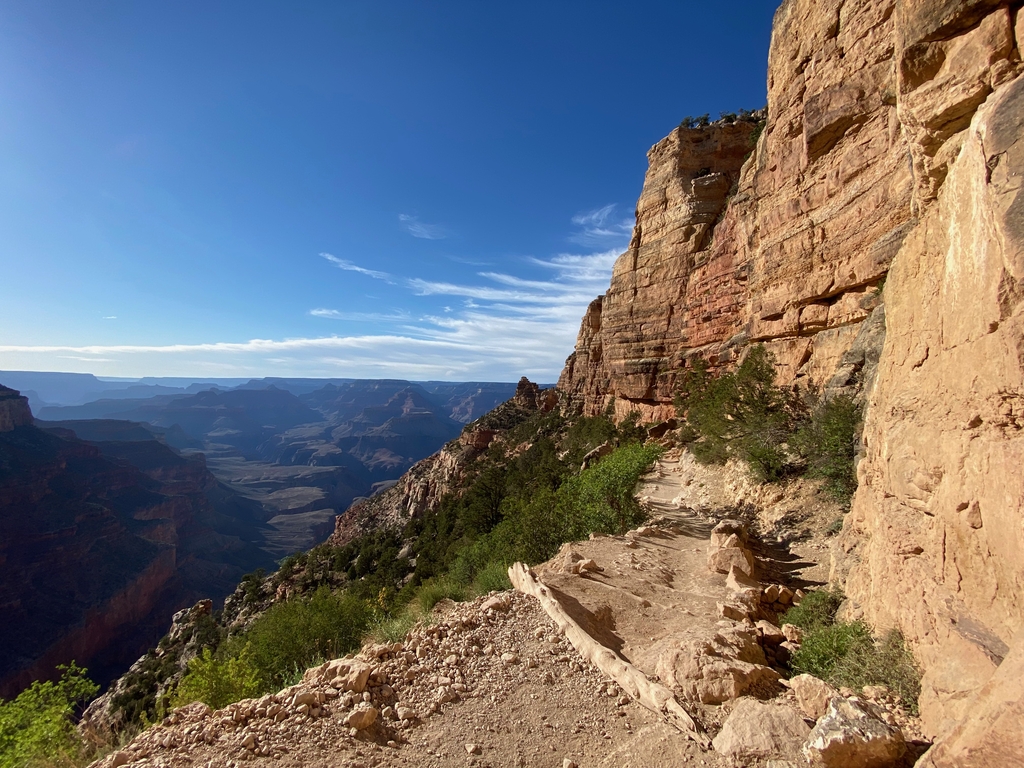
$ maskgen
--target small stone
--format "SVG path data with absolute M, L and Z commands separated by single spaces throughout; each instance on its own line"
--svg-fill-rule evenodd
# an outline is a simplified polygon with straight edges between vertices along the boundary
M 566 757 L 563 761 L 562 768 L 578 768 L 577 764 L 572 760 Z
M 491 610 L 503 612 L 508 611 L 510 606 L 508 599 L 500 595 L 496 595 L 489 598 L 482 604 L 481 609 L 482 611 Z
M 792 624 L 783 624 L 781 630 L 787 641 L 791 643 L 798 644 L 802 642 L 803 633 L 800 628 Z
M 124 750 L 119 750 L 112 755 L 109 765 L 109 768 L 118 768 L 131 762 L 131 758 Z
M 398 719 L 413 721 L 418 719 L 417 711 L 410 707 L 401 705 L 397 707 L 396 712 Z
M 779 645 L 787 639 L 781 629 L 765 620 L 760 620 L 756 622 L 756 626 L 760 631 L 761 636 L 765 642 L 774 645 Z
M 768 603 L 774 603 L 777 599 L 779 595 L 779 587 L 776 585 L 770 585 L 763 590 L 763 602 Z
M 480 745 L 473 743 L 466 743 L 465 748 L 466 752 L 470 755 L 479 755 L 482 753 L 482 749 Z
M 255 738 L 251 733 L 247 733 L 244 737 L 241 743 L 241 746 L 246 749 L 252 750 L 255 746 Z
M 748 617 L 748 613 L 742 608 L 734 604 L 724 603 L 717 603 L 717 608 L 719 615 L 726 619 L 737 621 L 742 621 Z
M 509 652 L 501 654 L 501 660 L 504 664 L 509 665 L 513 665 L 519 663 L 519 658 L 517 654 Z
M 376 720 L 379 713 L 377 709 L 371 706 L 370 707 L 353 710 L 345 719 L 345 724 L 357 730 L 363 730 L 371 726 Z

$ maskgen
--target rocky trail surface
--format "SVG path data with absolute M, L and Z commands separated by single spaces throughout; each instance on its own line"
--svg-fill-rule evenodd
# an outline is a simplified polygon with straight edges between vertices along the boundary
M 685 457 L 661 462 L 639 492 L 654 514 L 652 523 L 621 536 L 599 536 L 563 547 L 557 557 L 528 573 L 553 601 L 510 590 L 459 604 L 444 601 L 400 643 L 365 646 L 359 654 L 308 670 L 299 685 L 259 699 L 242 701 L 215 712 L 200 703 L 186 706 L 97 764 L 95 768 L 205 766 L 544 766 L 794 766 L 807 764 L 802 752 L 829 718 L 841 722 L 817 737 L 825 746 L 849 737 L 851 719 L 861 718 L 879 734 L 874 743 L 888 760 L 864 765 L 897 765 L 906 748 L 897 722 L 911 734 L 914 726 L 884 689 L 864 691 L 874 702 L 843 694 L 812 678 L 804 685 L 785 682 L 780 665 L 800 640 L 791 627 L 779 628 L 778 615 L 802 594 L 784 583 L 758 584 L 756 568 L 773 574 L 773 562 L 755 558 L 745 524 L 731 519 L 716 525 L 682 503 L 689 474 Z M 693 729 L 637 701 L 636 681 L 667 693 L 668 705 L 692 719 Z M 617 670 L 630 669 L 632 678 L 608 675 L 609 659 Z M 801 583 L 801 568 L 792 566 L 788 583 Z M 566 615 L 578 630 L 564 632 Z

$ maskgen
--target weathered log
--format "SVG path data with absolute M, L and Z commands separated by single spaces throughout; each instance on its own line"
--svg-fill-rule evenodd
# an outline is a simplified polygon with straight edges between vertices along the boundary
M 686 712 L 669 689 L 648 679 L 644 673 L 596 640 L 571 617 L 546 585 L 523 563 L 515 563 L 509 569 L 509 577 L 514 587 L 521 592 L 536 597 L 545 611 L 581 655 L 596 666 L 630 696 L 648 709 L 663 717 L 687 736 L 706 749 L 711 749 L 710 740 L 698 723 Z

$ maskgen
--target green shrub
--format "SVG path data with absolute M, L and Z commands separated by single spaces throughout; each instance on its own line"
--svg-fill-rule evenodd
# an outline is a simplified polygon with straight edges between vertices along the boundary
M 464 585 L 449 577 L 437 577 L 423 584 L 417 592 L 416 599 L 420 609 L 425 614 L 429 613 L 437 603 L 444 599 L 450 599 L 456 602 L 461 602 L 467 600 L 467 591 Z
M 836 667 L 849 654 L 856 652 L 861 655 L 873 645 L 869 628 L 862 622 L 843 622 L 816 628 L 804 635 L 800 648 L 792 655 L 791 666 L 795 672 L 810 674 L 830 682 Z
M 823 589 L 810 591 L 805 595 L 800 604 L 789 609 L 781 618 L 781 622 L 795 625 L 806 633 L 833 625 L 836 619 L 836 615 L 845 597 L 841 591 Z
M 844 685 L 858 690 L 866 685 L 884 685 L 899 695 L 910 713 L 917 715 L 918 711 L 918 701 L 920 694 L 920 671 L 900 632 L 894 629 L 870 645 L 856 645 L 842 658 L 838 661 L 833 669 L 830 681 L 835 685 Z
M 490 563 L 478 573 L 473 584 L 474 591 L 478 594 L 487 594 L 492 591 L 502 591 L 511 589 L 512 585 L 508 575 L 509 564 L 503 561 L 495 561 Z
M 796 448 L 807 461 L 809 476 L 824 478 L 826 490 L 840 502 L 848 503 L 856 487 L 855 459 L 856 445 L 861 424 L 861 407 L 848 395 L 840 395 L 823 400 L 812 410 L 810 418 L 799 429 L 793 441 Z
M 414 611 L 407 607 L 391 615 L 382 615 L 371 628 L 368 638 L 377 643 L 391 643 L 404 641 L 409 631 L 416 622 L 417 618 Z
M 221 659 L 214 657 L 209 648 L 204 649 L 201 655 L 189 660 L 187 671 L 172 698 L 172 705 L 176 707 L 197 701 L 203 702 L 216 710 L 241 699 L 255 697 L 262 692 L 260 671 L 252 663 L 250 647 L 245 645 L 238 656 Z
M 786 612 L 781 621 L 801 627 L 805 633 L 800 647 L 793 655 L 790 664 L 794 672 L 812 674 L 837 687 L 844 686 L 857 690 L 866 685 L 884 685 L 899 695 L 908 711 L 917 715 L 920 690 L 920 672 L 899 630 L 891 630 L 879 640 L 873 639 L 869 627 L 861 621 L 837 622 L 836 615 L 843 598 L 839 591 L 818 590 L 808 593 L 800 604 Z
M 358 647 L 362 636 L 368 628 L 372 614 L 367 602 L 347 593 L 335 594 L 326 587 L 319 587 L 310 598 L 295 599 L 274 605 L 248 628 L 242 636 L 227 644 L 229 655 L 239 659 L 247 646 L 249 656 L 248 661 L 258 673 L 262 692 L 280 689 L 295 669 L 304 670 L 319 660 L 337 658 Z
M 702 462 L 720 464 L 732 457 L 744 460 L 758 479 L 764 481 L 776 481 L 784 475 L 789 460 L 785 445 L 799 419 L 798 401 L 793 395 L 775 384 L 774 356 L 761 345 L 752 347 L 741 365 L 733 372 L 724 372 L 716 377 L 711 375 L 705 362 L 699 359 L 683 376 L 676 404 L 678 413 L 685 421 L 683 439 L 691 443 L 690 447 L 695 457 Z
M 30 687 L 10 701 L 0 700 L 0 768 L 23 768 L 27 766 L 75 766 L 84 763 L 85 747 L 75 728 L 73 720 L 77 708 L 96 694 L 99 688 L 86 677 L 86 670 L 72 663 L 57 668 L 63 672 L 59 681 L 33 682 Z
M 647 437 L 647 430 L 643 425 L 641 421 L 641 415 L 639 411 L 631 410 L 626 416 L 617 426 L 617 432 L 619 443 L 624 445 L 631 443 L 643 443 Z
M 619 448 L 593 466 L 566 481 L 557 491 L 558 511 L 567 524 L 565 541 L 582 539 L 592 532 L 621 534 L 643 522 L 647 517 L 633 495 L 640 478 L 658 458 L 662 449 L 655 445 L 630 444 Z
M 616 427 L 608 417 L 581 417 L 568 430 L 561 444 L 561 448 L 565 456 L 565 460 L 570 468 L 578 468 L 582 462 L 584 456 L 595 448 L 606 442 L 614 440 L 617 435 Z

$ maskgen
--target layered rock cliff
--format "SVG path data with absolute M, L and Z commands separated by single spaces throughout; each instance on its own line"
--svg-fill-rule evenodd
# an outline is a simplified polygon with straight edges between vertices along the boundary
M 875 291 L 912 223 L 914 177 L 907 158 L 908 144 L 897 115 L 893 44 L 895 32 L 894 2 L 785 2 L 776 13 L 769 64 L 767 120 L 754 148 L 749 124 L 720 122 L 704 128 L 678 128 L 652 149 L 630 248 L 616 262 L 609 290 L 587 309 L 576 348 L 559 380 L 559 389 L 588 414 L 600 413 L 612 402 L 618 415 L 637 409 L 649 420 L 670 416 L 677 376 L 695 353 L 715 364 L 730 362 L 751 341 L 764 342 L 775 354 L 786 381 L 805 378 L 821 385 L 832 375 L 870 311 Z
M 1019 4 L 992 0 L 786 0 L 776 12 L 769 62 L 767 120 L 751 156 L 743 162 L 740 147 L 750 128 L 723 122 L 703 128 L 679 128 L 651 150 L 632 243 L 616 264 L 609 289 L 591 305 L 558 386 L 571 403 L 586 413 L 640 411 L 646 421 L 668 417 L 678 375 L 696 354 L 716 365 L 730 365 L 753 342 L 763 342 L 777 357 L 782 382 L 858 384 L 867 407 L 860 486 L 842 539 L 854 562 L 846 587 L 851 609 L 881 628 L 896 626 L 908 637 L 924 671 L 922 713 L 932 735 L 945 736 L 930 759 L 937 765 L 974 765 L 1001 753 L 979 747 L 985 739 L 1005 750 L 1006 707 L 1024 708 L 1002 660 L 1019 656 L 1024 638 L 1024 482 L 1019 478 L 1024 372 L 1019 282 L 1024 265 L 1024 206 L 1021 195 L 1024 83 L 1021 57 L 1024 17 Z
M 15 425 L 0 432 L 0 602 L 5 620 L 0 628 L 0 696 L 11 697 L 33 680 L 53 676 L 56 665 L 74 660 L 89 667 L 92 677 L 103 683 L 120 673 L 163 633 L 168 615 L 202 596 L 226 596 L 244 572 L 273 563 L 252 541 L 258 538 L 258 509 L 222 488 L 207 470 L 202 456 L 186 458 L 154 439 L 86 443 L 69 430 L 34 427 L 28 404 L 11 389 L 0 403 Z M 130 430 L 139 425 L 116 421 Z

